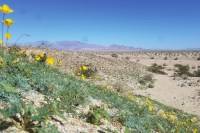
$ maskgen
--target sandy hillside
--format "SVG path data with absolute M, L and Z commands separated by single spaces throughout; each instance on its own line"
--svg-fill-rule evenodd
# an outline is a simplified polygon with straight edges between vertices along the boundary
M 200 57 L 200 52 L 162 52 L 100 52 L 61 52 L 46 52 L 50 53 L 54 53 L 53 57 L 62 58 L 62 64 L 60 67 L 60 69 L 68 73 L 73 74 L 75 68 L 83 64 L 92 64 L 98 71 L 97 77 L 88 81 L 100 85 L 106 86 L 110 89 L 113 89 L 120 92 L 124 93 L 128 92 L 133 94 L 147 96 L 164 104 L 184 111 L 193 114 L 200 116 L 200 77 L 189 77 L 184 80 L 179 77 L 173 78 L 174 70 L 174 65 L 176 64 L 189 65 L 191 72 L 197 70 L 200 65 L 200 61 L 197 61 L 197 58 Z M 167 75 L 163 75 L 152 73 L 147 71 L 145 68 L 152 65 L 152 63 L 156 63 L 159 65 L 164 65 L 165 67 L 164 71 L 168 74 Z M 153 87 L 144 86 L 137 82 L 146 74 L 152 74 L 155 81 Z M 112 57 L 112 53 L 117 54 L 117 57 Z

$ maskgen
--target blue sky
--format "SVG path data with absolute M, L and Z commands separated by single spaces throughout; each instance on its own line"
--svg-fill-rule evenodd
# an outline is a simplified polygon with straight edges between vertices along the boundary
M 55 41 L 74 40 L 104 45 L 117 44 L 147 48 L 200 48 L 200 1 L 198 0 L 1 0 L 0 4 L 6 3 L 10 5 L 16 12 L 8 16 L 15 20 L 15 24 L 10 31 L 13 35 L 12 43 L 22 34 L 25 33 L 32 35 L 29 37 L 25 37 L 19 41 L 24 42 L 28 42 L 45 40 L 50 41 Z

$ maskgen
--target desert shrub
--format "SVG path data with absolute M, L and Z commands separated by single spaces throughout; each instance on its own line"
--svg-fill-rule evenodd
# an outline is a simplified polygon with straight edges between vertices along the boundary
M 114 53 L 110 55 L 113 57 L 116 58 L 120 57 L 117 55 L 119 54 Z
M 152 60 L 156 58 L 152 57 L 150 57 L 151 60 L 152 58 Z
M 130 57 L 126 56 L 128 57 L 125 57 L 126 60 L 130 60 Z
M 174 59 L 174 60 L 178 60 L 178 57 L 177 57 L 175 58 Z
M 163 63 L 163 67 L 166 67 L 168 65 L 165 63 Z
M 164 56 L 164 60 L 167 60 L 169 58 L 165 57 Z
M 147 69 L 148 71 L 159 74 L 167 74 L 163 71 L 164 67 L 155 63 L 153 64 L 149 67 Z
M 139 82 L 140 84 L 148 87 L 149 88 L 153 88 L 154 87 L 153 82 L 154 84 L 154 80 L 152 74 L 147 74 L 143 75 L 143 76 L 139 78 Z
M 194 78 L 195 77 L 200 77 L 200 69 L 199 69 L 195 71 L 193 73 Z
M 88 65 L 81 65 L 80 67 L 76 68 L 75 73 L 75 75 L 79 76 L 83 79 L 92 78 L 90 77 L 96 76 L 94 75 L 98 72 L 97 71 L 96 67 L 95 67 L 90 64 Z
M 91 109 L 91 110 L 87 115 L 87 121 L 86 119 L 87 122 L 93 124 L 98 125 L 102 124 L 100 123 L 101 121 L 101 119 L 105 119 L 109 120 L 110 118 L 108 113 L 102 108 L 99 107 L 95 107 Z
M 187 65 L 175 64 L 174 66 L 176 70 L 175 71 L 175 76 L 182 76 L 183 75 L 192 76 L 191 72 L 190 74 L 190 69 L 189 65 Z
M 18 46 L 15 45 L 8 48 L 9 53 L 15 53 L 16 54 L 20 52 L 21 50 L 22 49 Z
M 192 69 L 195 69 L 197 67 L 193 66 L 192 65 Z
M 200 57 L 198 57 L 197 60 L 200 61 Z

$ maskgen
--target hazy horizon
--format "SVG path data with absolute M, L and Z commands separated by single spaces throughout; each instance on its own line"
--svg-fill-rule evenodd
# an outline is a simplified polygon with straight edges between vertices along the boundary
M 124 0 L 126 1 L 118 0 L 85 0 L 84 2 L 80 0 L 17 0 L 1 0 L 0 4 L 9 4 L 14 9 L 15 13 L 8 16 L 15 20 L 15 24 L 11 30 L 14 38 L 10 41 L 14 43 L 20 35 L 29 33 L 30 37 L 24 37 L 19 40 L 19 42 L 34 42 L 43 40 L 52 42 L 69 40 L 74 41 L 78 41 L 91 44 L 96 44 L 106 46 L 116 44 L 139 48 L 160 49 L 176 49 L 199 48 L 200 40 L 200 1 L 196 0 L 186 1 L 188 0 L 168 0 L 164 1 L 156 0 Z

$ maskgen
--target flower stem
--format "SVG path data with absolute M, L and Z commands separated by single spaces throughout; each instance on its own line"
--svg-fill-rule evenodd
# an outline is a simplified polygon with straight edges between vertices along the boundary
M 6 38 L 6 45 L 5 43 L 6 47 L 8 43 L 8 38 Z M 5 33 L 9 33 L 9 27 L 7 27 L 7 32 Z
M 2 46 L 4 46 L 4 24 L 5 14 L 3 13 L 2 26 Z

